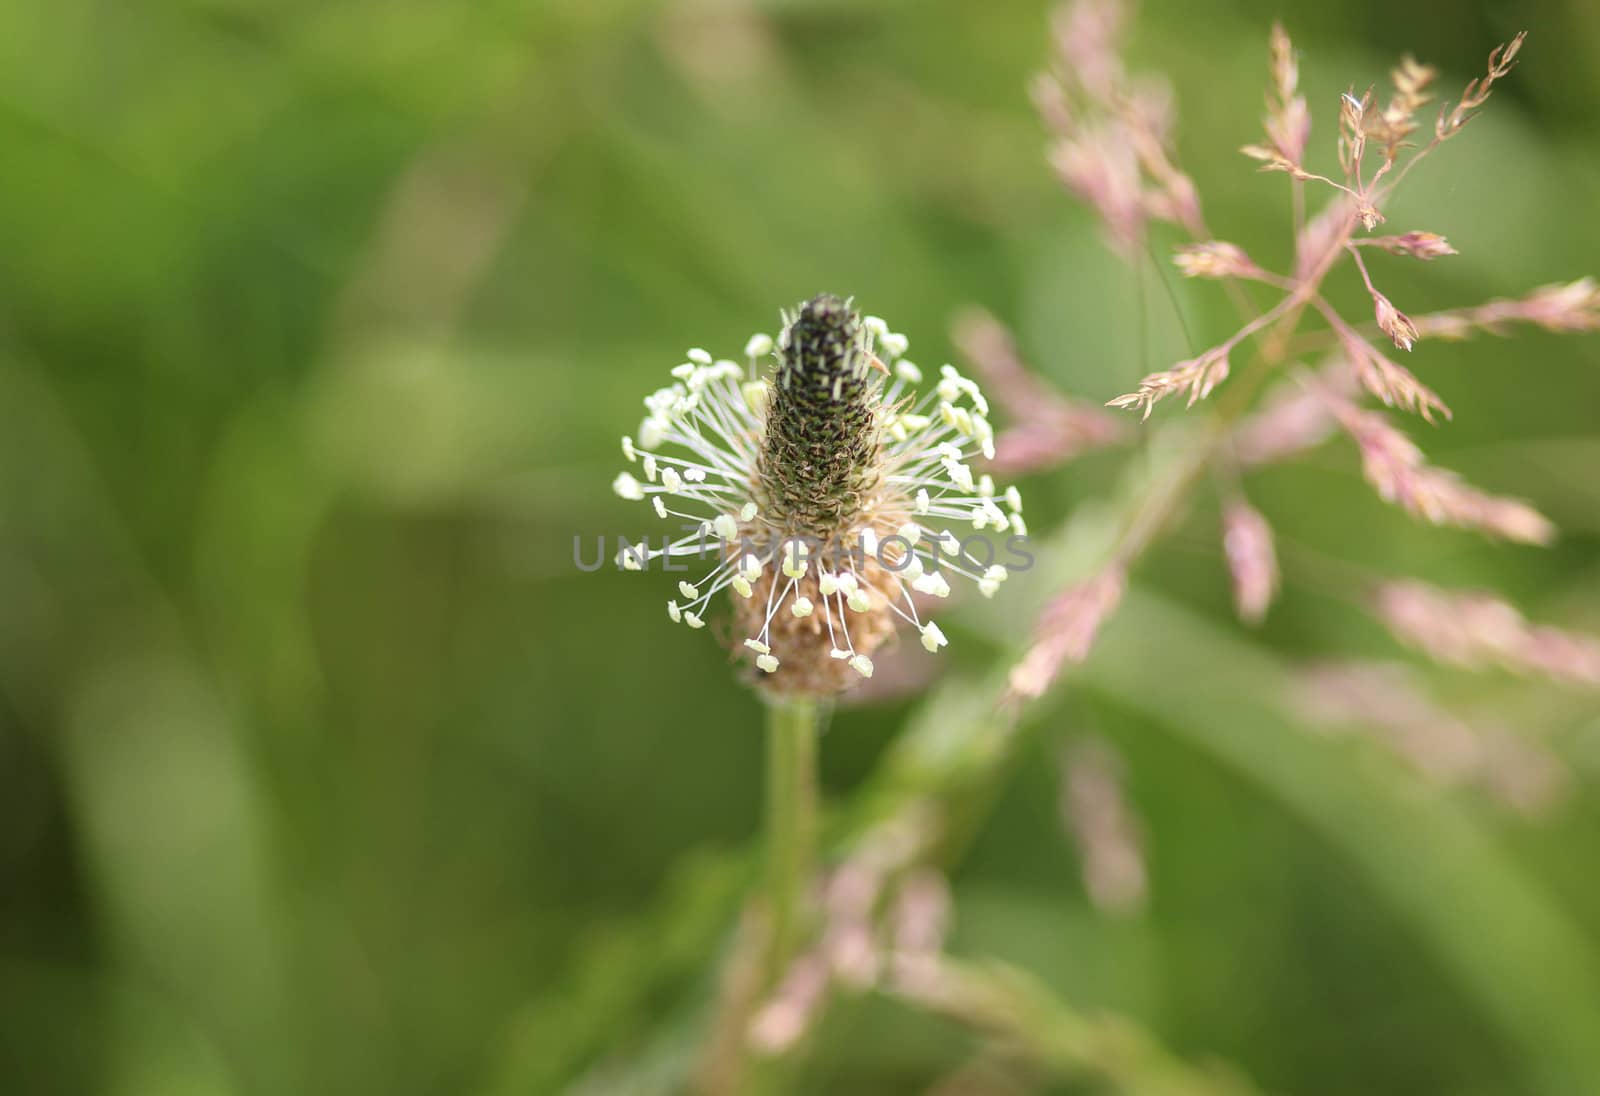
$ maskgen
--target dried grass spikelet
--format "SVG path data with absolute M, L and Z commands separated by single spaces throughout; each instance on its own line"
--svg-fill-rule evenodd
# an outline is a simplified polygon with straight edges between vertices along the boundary
M 1078 849 L 1084 886 L 1091 900 L 1099 909 L 1113 915 L 1127 915 L 1142 908 L 1148 896 L 1149 880 L 1140 821 L 1124 790 L 1122 760 L 1109 744 L 1095 738 L 1077 743 L 1062 754 L 1059 813 Z
M 1404 234 L 1366 238 L 1356 242 L 1366 246 L 1378 247 L 1390 253 L 1429 261 L 1441 257 L 1459 254 L 1457 250 L 1449 244 L 1445 237 L 1435 233 L 1423 231 L 1413 231 Z
M 1481 792 L 1506 807 L 1529 816 L 1538 816 L 1558 803 L 1569 790 L 1572 776 L 1559 756 L 1538 739 L 1500 725 L 1472 722 L 1434 701 L 1409 667 L 1380 663 L 1315 663 L 1302 675 L 1298 692 L 1302 710 L 1320 732 L 1338 734 L 1359 728 L 1414 769 L 1423 778 L 1440 787 L 1464 787 Z
M 1348 362 L 1362 386 L 1386 405 L 1417 413 L 1432 424 L 1436 412 L 1450 420 L 1452 412 L 1440 397 L 1408 371 L 1374 348 L 1347 326 L 1339 330 L 1340 343 Z
M 1368 119 L 1368 133 L 1383 146 L 1386 163 L 1392 164 L 1408 144 L 1408 138 L 1417 130 L 1416 113 L 1432 99 L 1429 88 L 1437 75 L 1436 70 L 1419 62 L 1409 54 L 1402 57 L 1400 64 L 1390 72 L 1394 93 L 1387 105 Z
M 1070 460 L 1086 451 L 1105 447 L 1126 439 L 1128 432 L 1123 423 L 1099 407 L 1061 395 L 1025 364 L 1009 331 L 995 317 L 980 308 L 968 308 L 956 317 L 951 329 L 951 338 L 986 390 L 1008 414 L 1013 424 L 996 436 L 996 453 L 990 465 L 994 473 L 1011 475 L 1050 468 Z
M 1584 277 L 1571 282 L 1540 287 L 1520 298 L 1496 299 L 1475 307 L 1434 312 L 1416 317 L 1415 322 L 1420 333 L 1429 337 L 1455 340 L 1468 338 L 1479 332 L 1506 336 L 1511 324 L 1528 324 L 1556 333 L 1580 333 L 1600 331 L 1600 285 L 1593 277 Z
M 1285 385 L 1273 391 L 1258 410 L 1241 420 L 1233 432 L 1233 455 L 1243 467 L 1257 467 L 1281 462 L 1316 448 L 1338 431 L 1338 424 L 1330 408 L 1330 402 L 1348 400 L 1359 394 L 1358 382 L 1347 361 L 1339 357 L 1320 367 L 1306 386 Z
M 1009 675 L 1008 700 L 1036 699 L 1047 691 L 1066 665 L 1081 662 L 1087 657 L 1102 624 L 1114 611 L 1121 600 L 1126 586 L 1126 570 L 1121 564 L 1115 564 L 1060 593 L 1046 608 L 1035 631 L 1033 643 Z
M 1233 583 L 1236 609 L 1240 618 L 1250 624 L 1257 624 L 1263 619 L 1280 586 L 1280 575 L 1271 526 L 1261 513 L 1241 498 L 1229 503 L 1223 512 L 1223 545 Z
M 1509 74 L 1514 66 L 1514 61 L 1526 37 L 1526 31 L 1517 34 L 1510 42 L 1495 48 L 1489 55 L 1486 74 L 1470 82 L 1464 90 L 1460 100 L 1451 110 L 1441 110 L 1435 125 L 1435 139 L 1441 141 L 1455 135 L 1487 101 L 1497 80 Z
M 1407 315 L 1397 309 L 1383 293 L 1374 292 L 1373 296 L 1376 321 L 1381 331 L 1390 338 L 1397 348 L 1408 351 L 1412 349 L 1419 336 L 1416 326 Z
M 1454 473 L 1427 465 L 1420 449 L 1381 415 L 1340 402 L 1333 407 L 1335 416 L 1361 449 L 1364 476 L 1382 498 L 1431 523 L 1475 530 L 1514 542 L 1545 545 L 1554 540 L 1555 526 L 1534 508 L 1519 500 L 1489 495 L 1461 481 Z
M 1192 179 L 1176 166 L 1171 149 L 1172 96 L 1157 82 L 1128 77 L 1121 52 L 1127 6 L 1119 0 L 1078 0 L 1060 7 L 1053 18 L 1055 55 L 1051 70 L 1036 77 L 1030 86 L 1033 103 L 1052 136 L 1048 159 L 1065 187 L 1096 210 L 1112 244 L 1130 260 L 1141 252 L 1148 220 L 1176 222 L 1194 235 L 1205 234 L 1198 193 Z
M 1180 362 L 1171 369 L 1148 375 L 1141 380 L 1137 391 L 1108 400 L 1108 406 L 1139 409 L 1143 420 L 1148 418 L 1155 404 L 1170 395 L 1187 392 L 1189 406 L 1209 395 L 1229 374 L 1229 358 L 1225 347 L 1214 347 L 1195 358 Z
M 1600 689 L 1600 636 L 1531 624 L 1515 606 L 1484 591 L 1447 590 L 1420 581 L 1394 581 L 1383 584 L 1373 600 L 1376 614 L 1398 641 L 1443 664 L 1474 670 L 1497 667 L 1522 675 L 1539 676 L 1570 685 Z
M 1173 262 L 1184 276 L 1193 278 L 1220 279 L 1228 278 L 1249 279 L 1259 278 L 1263 272 L 1240 247 L 1225 241 L 1212 240 L 1200 243 L 1178 246 Z
M 1262 122 L 1269 144 L 1245 146 L 1241 151 L 1264 164 L 1262 170 L 1302 171 L 1305 149 L 1310 135 L 1311 119 L 1306 100 L 1298 94 L 1298 62 L 1291 42 L 1282 24 L 1275 22 L 1272 26 L 1269 45 L 1272 89 L 1267 98 L 1267 112 Z

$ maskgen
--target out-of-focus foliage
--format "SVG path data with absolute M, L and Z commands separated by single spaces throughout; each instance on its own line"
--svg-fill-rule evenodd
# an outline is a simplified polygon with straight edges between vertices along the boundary
M 1048 51 L 1045 4 L 890 0 L 483 1 L 23 0 L 0 6 L 0 1092 L 23 1094 L 529 1093 L 660 1089 L 692 1057 L 751 862 L 761 780 L 759 710 L 715 646 L 668 630 L 663 576 L 578 571 L 572 541 L 645 532 L 607 488 L 640 401 L 693 344 L 727 356 L 789 304 L 822 289 L 848 293 L 910 335 L 918 362 L 947 359 L 950 315 L 976 301 L 1011 323 L 1028 357 L 1062 389 L 1101 401 L 1187 353 L 1175 305 L 1202 339 L 1233 323 L 1221 293 L 1120 264 L 1050 178 L 1023 86 Z M 1600 1076 L 1600 882 L 1591 868 L 1600 816 L 1600 722 L 1593 697 L 1507 677 L 1431 674 L 1440 695 L 1547 744 L 1570 770 L 1566 799 L 1534 820 L 1422 782 L 1370 743 L 1307 733 L 1287 695 L 1296 658 L 1400 652 L 1286 550 L 1286 594 L 1260 632 L 1233 624 L 1208 495 L 1144 565 L 1094 659 L 996 755 L 972 719 L 1039 602 L 1066 573 L 1127 455 L 1112 452 L 1025 484 L 1047 564 L 993 607 L 957 613 L 938 691 L 838 712 L 822 744 L 825 784 L 842 824 L 929 781 L 968 805 L 973 831 L 952 868 L 955 954 L 1018 965 L 1070 1006 L 1123 1012 L 1185 1059 L 1226 1059 L 1271 1092 L 1578 1096 Z M 1234 151 L 1257 134 L 1270 18 L 1289 22 L 1326 157 L 1338 91 L 1380 80 L 1402 50 L 1441 65 L 1446 90 L 1476 73 L 1489 46 L 1527 27 L 1522 64 L 1470 131 L 1418 171 L 1392 221 L 1415 212 L 1462 253 L 1424 268 L 1386 261 L 1385 290 L 1416 313 L 1594 273 L 1600 253 L 1600 17 L 1583 4 L 1150 2 L 1142 9 L 1135 52 L 1178 88 L 1180 148 L 1218 233 L 1280 264 L 1287 190 Z M 1408 362 L 1457 412 L 1423 443 L 1477 483 L 1530 498 L 1564 530 L 1554 549 L 1511 548 L 1412 524 L 1373 499 L 1347 446 L 1250 480 L 1282 543 L 1387 572 L 1500 589 L 1541 617 L 1600 624 L 1600 341 L 1530 336 L 1419 348 Z M 1121 920 L 1094 912 L 1057 813 L 1057 756 L 1087 732 L 1119 748 L 1149 854 L 1149 906 Z M 972 1043 L 956 1026 L 870 995 L 832 1014 L 809 1046 L 801 1091 L 918 1092 L 960 1063 Z

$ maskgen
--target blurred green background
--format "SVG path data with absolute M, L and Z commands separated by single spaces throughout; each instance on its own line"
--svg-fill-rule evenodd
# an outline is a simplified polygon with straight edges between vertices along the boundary
M 715 643 L 668 627 L 664 576 L 577 573 L 572 538 L 646 531 L 639 511 L 607 490 L 645 396 L 693 344 L 730 357 L 782 307 L 826 288 L 888 318 L 925 366 L 950 359 L 949 318 L 976 302 L 1011 324 L 1026 355 L 1061 389 L 1101 402 L 1188 352 L 1157 272 L 1121 263 L 1051 177 L 1024 88 L 1050 47 L 1044 2 L 497 0 L 17 0 L 0 6 L 0 1093 L 149 1095 L 666 1092 L 693 1048 L 760 823 L 761 711 Z M 1024 965 L 1073 1006 L 1126 1012 L 1184 1057 L 1227 1059 L 1274 1093 L 1600 1094 L 1600 719 L 1593 696 L 1496 675 L 1429 674 L 1435 697 L 1536 739 L 1563 759 L 1568 794 L 1532 819 L 1470 792 L 1433 789 L 1364 738 L 1307 735 L 1284 696 L 1298 658 L 1400 656 L 1392 640 L 1286 550 L 1287 592 L 1261 631 L 1233 623 L 1212 498 L 1204 492 L 1146 564 L 1090 666 L 1036 711 L 974 805 L 975 839 L 949 866 L 957 903 L 951 951 Z M 1402 50 L 1440 65 L 1449 96 L 1518 28 L 1531 31 L 1521 65 L 1476 124 L 1410 180 L 1390 223 L 1445 233 L 1463 254 L 1435 265 L 1374 262 L 1388 295 L 1415 314 L 1600 271 L 1600 10 L 1590 3 L 1147 1 L 1133 55 L 1176 86 L 1180 158 L 1198 180 L 1213 230 L 1281 269 L 1288 253 L 1286 187 L 1234 151 L 1258 135 L 1268 24 L 1282 16 L 1301 51 L 1318 162 L 1329 165 L 1337 91 L 1381 81 Z M 1345 443 L 1245 483 L 1285 543 L 1383 572 L 1500 589 L 1538 618 L 1600 628 L 1600 341 L 1537 335 L 1420 348 L 1408 363 L 1456 409 L 1452 425 L 1416 434 L 1433 457 L 1487 488 L 1527 496 L 1564 529 L 1554 549 L 1508 547 L 1414 524 L 1373 497 Z M 1045 588 L 1037 585 L 989 614 L 952 612 L 946 691 L 842 709 L 822 742 L 829 801 L 858 804 L 899 736 L 932 726 L 1014 650 Z M 1057 810 L 1059 752 L 1087 734 L 1119 749 L 1150 862 L 1149 907 L 1121 919 L 1094 910 Z M 818 1032 L 796 1086 L 817 1093 L 922 1092 L 961 1061 L 971 1040 L 947 1023 L 870 996 Z M 1125 477 L 1126 451 L 1100 454 L 1023 483 L 1035 536 L 1096 514 Z M 1173 288 L 1199 340 L 1231 331 L 1226 299 L 1211 285 Z M 1335 290 L 1357 314 L 1363 298 L 1351 274 Z

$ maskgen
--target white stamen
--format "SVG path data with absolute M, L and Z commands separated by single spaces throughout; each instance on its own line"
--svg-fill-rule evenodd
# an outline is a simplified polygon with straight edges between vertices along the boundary
M 948 644 L 947 638 L 936 623 L 929 621 L 920 628 L 922 639 L 922 645 L 931 653 Z
M 631 501 L 642 500 L 644 496 L 641 486 L 634 476 L 628 473 L 624 472 L 618 475 L 613 482 L 613 490 L 619 497 Z
M 697 587 L 685 581 L 680 580 L 678 584 L 678 588 L 682 596 L 692 602 L 698 599 L 700 595 Z
M 784 544 L 781 550 L 782 558 L 782 572 L 786 577 L 797 580 L 803 578 L 806 574 L 808 562 L 808 552 L 803 541 L 791 540 Z
M 770 674 L 776 672 L 780 665 L 778 658 L 770 654 L 761 654 L 756 659 L 756 664 L 759 669 L 766 673 Z
M 769 334 L 752 334 L 745 347 L 745 355 L 750 358 L 761 358 L 771 353 L 773 348 L 773 341 Z
M 645 449 L 655 449 L 664 443 L 665 424 L 653 417 L 643 420 L 639 431 L 638 444 Z
M 946 460 L 945 465 L 953 483 L 962 490 L 969 491 L 973 490 L 974 486 L 973 476 L 970 467 L 956 460 Z
M 993 428 L 983 416 L 973 416 L 973 435 L 979 440 L 981 452 L 986 459 L 993 460 L 996 453 Z
M 791 613 L 797 618 L 804 618 L 808 617 L 812 614 L 814 607 L 810 599 L 803 596 L 799 596 L 791 604 Z
M 746 405 L 753 414 L 759 416 L 764 413 L 768 402 L 767 382 L 763 380 L 754 380 L 741 385 L 741 392 Z
M 744 646 L 760 654 L 766 654 L 770 653 L 771 649 L 769 645 L 754 638 L 746 638 L 744 641 Z
M 864 678 L 871 678 L 874 668 L 871 659 L 864 655 L 857 654 L 849 660 L 849 665 Z

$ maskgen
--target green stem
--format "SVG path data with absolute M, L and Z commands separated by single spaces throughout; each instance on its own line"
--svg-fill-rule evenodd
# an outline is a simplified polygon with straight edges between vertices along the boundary
M 791 960 L 807 919 L 807 908 L 816 855 L 817 825 L 817 742 L 822 716 L 821 704 L 814 698 L 782 698 L 770 702 L 767 713 L 768 745 L 766 825 L 770 931 L 764 982 L 769 988 L 778 981 Z

